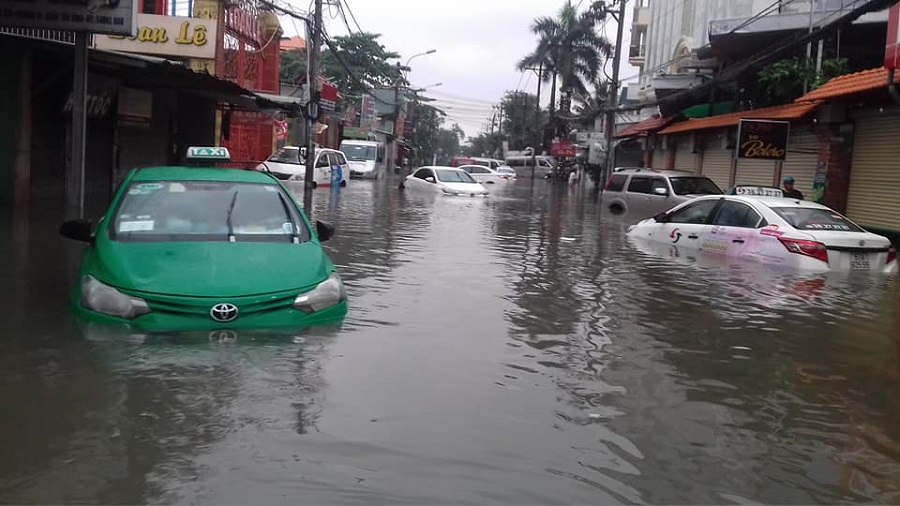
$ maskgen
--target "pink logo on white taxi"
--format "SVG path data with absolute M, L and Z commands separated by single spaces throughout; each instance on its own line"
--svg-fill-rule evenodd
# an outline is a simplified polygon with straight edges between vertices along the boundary
M 763 235 L 771 236 L 775 237 L 779 237 L 785 234 L 785 232 L 778 230 L 778 224 L 772 224 L 767 226 L 760 229 L 760 234 Z

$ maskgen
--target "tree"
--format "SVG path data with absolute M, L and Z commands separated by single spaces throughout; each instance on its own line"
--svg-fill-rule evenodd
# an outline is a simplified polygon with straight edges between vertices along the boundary
M 465 136 L 463 130 L 455 122 L 449 129 L 443 128 L 437 131 L 435 145 L 436 147 L 437 163 L 443 165 L 449 165 L 452 157 L 457 156 L 461 153 L 461 148 L 460 143 Z M 431 159 L 425 157 L 424 162 L 430 163 Z
M 523 150 L 527 147 L 533 145 L 539 139 L 541 134 L 539 126 L 544 123 L 546 116 L 542 110 L 540 119 L 536 118 L 537 108 L 537 96 L 519 91 L 507 91 L 501 101 L 501 106 L 504 112 L 504 116 L 500 130 L 506 135 L 511 150 Z
M 822 61 L 821 72 L 817 73 L 814 60 L 807 58 L 793 58 L 775 62 L 760 70 L 757 75 L 757 84 L 761 89 L 757 91 L 762 95 L 758 100 L 763 103 L 757 105 L 778 105 L 792 102 L 803 95 L 805 84 L 811 90 L 820 86 L 832 78 L 849 72 L 848 59 L 826 59 Z
M 334 37 L 331 44 L 333 52 L 328 44 L 323 47 L 320 70 L 321 74 L 335 84 L 343 97 L 357 97 L 376 86 L 392 86 L 399 78 L 401 85 L 405 83 L 397 65 L 390 64 L 387 60 L 399 58 L 399 54 L 386 49 L 378 40 L 381 35 L 363 32 Z M 305 82 L 307 69 L 307 57 L 305 49 L 286 51 L 281 54 L 280 77 L 283 82 L 301 83 Z M 345 64 L 353 74 L 348 73 L 341 61 Z
M 463 150 L 465 155 L 470 156 L 483 157 L 496 157 L 501 155 L 502 151 L 502 143 L 503 139 L 501 134 L 497 133 L 482 132 L 476 137 L 470 138 L 469 142 Z
M 567 0 L 555 18 L 549 17 L 536 18 L 531 27 L 532 32 L 538 36 L 538 42 L 534 51 L 523 58 L 518 65 L 518 70 L 523 71 L 543 65 L 544 70 L 543 81 L 553 81 L 551 92 L 551 112 L 555 107 L 556 80 L 558 76 L 561 83 L 560 87 L 564 100 L 561 109 L 568 113 L 568 98 L 588 95 L 589 85 L 594 85 L 598 80 L 607 59 L 611 56 L 613 48 L 607 39 L 596 32 L 596 23 L 606 17 L 607 9 L 603 2 L 595 2 L 587 11 L 579 13 L 571 0 Z

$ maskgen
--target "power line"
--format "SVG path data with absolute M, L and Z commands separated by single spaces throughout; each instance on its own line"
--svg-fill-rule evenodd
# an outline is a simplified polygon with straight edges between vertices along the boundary
M 364 33 L 364 31 L 361 27 L 357 21 L 353 12 L 347 0 L 341 0 L 346 9 L 354 23 L 360 33 Z

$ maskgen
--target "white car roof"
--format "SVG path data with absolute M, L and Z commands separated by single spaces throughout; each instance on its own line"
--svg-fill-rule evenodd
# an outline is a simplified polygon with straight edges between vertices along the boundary
M 494 171 L 494 169 L 491 169 L 489 166 L 477 164 L 467 164 L 456 167 L 460 169 L 464 167 L 477 167 L 487 169 L 491 171 Z
M 808 208 L 822 209 L 832 211 L 828 207 L 818 203 L 810 201 L 784 197 L 752 196 L 722 195 L 731 200 L 761 204 L 767 207 L 785 207 Z

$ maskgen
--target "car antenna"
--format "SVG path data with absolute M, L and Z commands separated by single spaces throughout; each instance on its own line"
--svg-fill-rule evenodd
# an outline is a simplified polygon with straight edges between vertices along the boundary
M 232 217 L 232 213 L 235 206 L 236 200 L 239 192 L 240 191 L 236 190 L 229 206 L 226 218 L 226 223 L 228 230 L 228 238 L 229 242 L 235 242 L 235 236 L 233 228 Z

